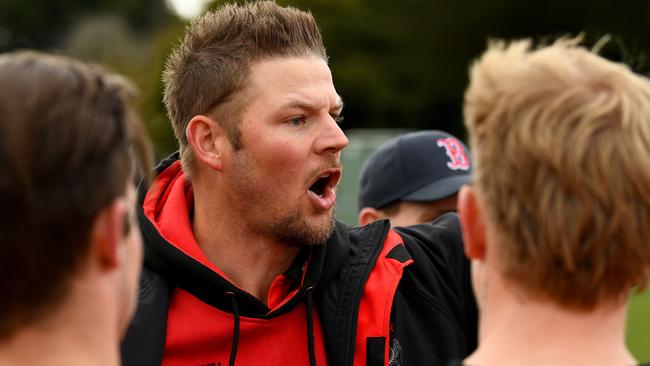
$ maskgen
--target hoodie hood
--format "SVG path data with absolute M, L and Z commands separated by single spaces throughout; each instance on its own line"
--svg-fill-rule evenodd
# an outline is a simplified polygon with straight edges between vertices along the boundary
M 278 307 L 271 309 L 253 296 L 234 285 L 220 269 L 209 261 L 194 239 L 190 223 L 192 192 L 185 182 L 184 175 L 181 168 L 178 153 L 174 153 L 156 167 L 156 177 L 150 188 L 141 183 L 138 189 L 138 216 L 145 246 L 145 265 L 165 276 L 173 287 L 179 287 L 189 292 L 200 300 L 221 310 L 230 312 L 232 308 L 230 297 L 236 297 L 239 314 L 246 317 L 270 318 L 290 311 L 304 296 L 306 291 L 317 291 L 333 278 L 344 261 L 349 245 L 349 239 L 343 223 L 337 222 L 333 235 L 325 244 L 311 248 L 311 252 L 299 255 L 294 265 L 301 266 L 307 256 L 311 255 L 300 286 L 295 292 Z

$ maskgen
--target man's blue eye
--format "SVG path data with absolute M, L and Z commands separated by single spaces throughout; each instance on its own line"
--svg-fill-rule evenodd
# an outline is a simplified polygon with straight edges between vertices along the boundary
M 291 118 L 288 122 L 293 126 L 299 126 L 305 123 L 305 119 L 302 117 L 293 117 L 295 118 Z

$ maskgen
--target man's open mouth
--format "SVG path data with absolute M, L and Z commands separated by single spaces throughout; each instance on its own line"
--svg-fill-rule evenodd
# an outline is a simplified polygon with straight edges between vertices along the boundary
M 322 173 L 309 188 L 309 190 L 317 195 L 317 196 L 322 198 L 327 192 L 329 190 L 333 190 L 339 182 L 341 175 L 340 169 L 332 169 Z

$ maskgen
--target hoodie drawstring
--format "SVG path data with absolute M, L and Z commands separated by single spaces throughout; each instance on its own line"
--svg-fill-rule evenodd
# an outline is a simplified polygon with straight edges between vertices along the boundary
M 307 310 L 306 313 L 307 337 L 309 360 L 309 366 L 317 366 L 315 353 L 313 321 L 313 287 L 310 286 L 305 289 Z M 239 339 L 240 321 L 240 317 L 237 303 L 235 295 L 233 292 L 226 292 L 225 295 L 230 297 L 234 319 L 234 327 L 231 351 L 229 361 L 229 366 L 234 366 L 236 358 Z
M 316 360 L 314 346 L 314 341 L 313 318 L 313 298 L 312 294 L 313 288 L 311 286 L 305 289 L 307 300 L 307 317 L 306 321 L 307 325 L 307 337 L 309 357 L 309 366 L 316 366 Z
M 234 292 L 226 292 L 225 295 L 230 297 L 231 301 L 233 314 L 234 318 L 234 327 L 232 343 L 230 356 L 229 361 L 229 366 L 234 366 L 235 364 L 236 357 L 239 339 L 240 319 L 236 298 Z

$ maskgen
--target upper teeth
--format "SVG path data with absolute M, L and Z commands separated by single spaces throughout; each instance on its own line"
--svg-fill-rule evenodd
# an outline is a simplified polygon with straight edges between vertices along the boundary
M 325 178 L 329 177 L 329 174 L 324 174 L 319 177 L 320 178 Z

